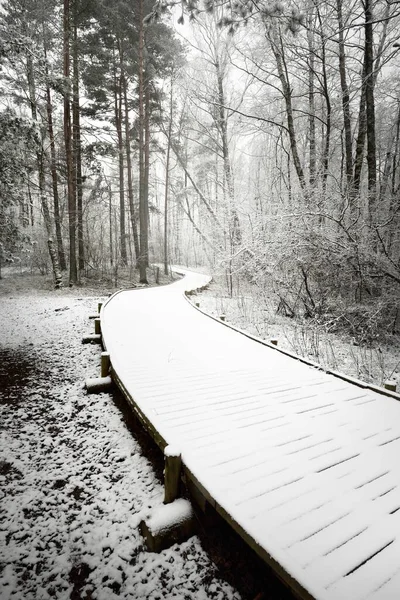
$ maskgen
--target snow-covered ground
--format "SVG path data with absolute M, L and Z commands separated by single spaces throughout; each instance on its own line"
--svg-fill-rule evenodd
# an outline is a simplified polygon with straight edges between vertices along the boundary
M 50 598 L 80 600 L 124 598 L 137 600 L 176 599 L 188 600 L 217 599 L 275 599 L 289 596 L 277 582 L 258 566 L 252 571 L 254 556 L 243 556 L 243 548 L 227 529 L 208 528 L 207 533 L 157 554 L 147 552 L 138 530 L 139 519 L 163 502 L 163 489 L 161 480 L 162 458 L 136 427 L 133 433 L 118 393 L 87 395 L 83 385 L 85 379 L 99 374 L 100 347 L 81 344 L 82 335 L 93 332 L 93 322 L 87 318 L 112 289 L 102 288 L 95 290 L 72 289 L 52 290 L 48 279 L 14 273 L 10 270 L 0 285 L 0 599 L 40 600 Z M 397 347 L 367 350 L 337 336 L 307 335 L 289 320 L 269 313 L 267 319 L 249 298 L 226 299 L 218 288 L 192 298 L 205 310 L 217 315 L 225 313 L 228 321 L 266 339 L 278 337 L 281 346 L 316 359 L 331 348 L 333 367 L 360 377 L 363 364 L 368 371 L 366 378 L 380 383 L 384 375 L 398 380 Z
M 220 284 L 213 282 L 208 289 L 199 296 L 192 296 L 192 301 L 200 304 L 201 309 L 217 317 L 224 315 L 227 322 L 260 338 L 269 341 L 273 339 L 278 341 L 279 347 L 320 364 L 324 367 L 338 371 L 366 382 L 381 386 L 387 380 L 396 381 L 398 391 L 400 387 L 400 335 L 393 335 L 371 345 L 362 344 L 348 335 L 327 332 L 325 327 L 315 325 L 309 320 L 302 323 L 276 313 L 276 305 L 271 299 L 259 298 L 249 290 L 248 294 L 241 294 L 230 298 Z
M 42 291 L 34 295 L 5 287 L 7 282 L 3 279 L 0 283 L 0 401 L 1 419 L 0 450 L 0 599 L 45 600 L 49 598 L 111 600 L 115 598 L 156 600 L 167 599 L 197 600 L 208 599 L 240 599 L 240 594 L 218 575 L 216 567 L 196 536 L 159 554 L 147 553 L 138 530 L 139 521 L 150 509 L 162 504 L 163 488 L 141 446 L 129 430 L 111 394 L 87 395 L 83 387 L 85 378 L 98 374 L 100 353 L 99 346 L 81 345 L 82 334 L 93 331 L 93 322 L 87 316 L 96 310 L 100 297 L 84 297 L 79 290 Z

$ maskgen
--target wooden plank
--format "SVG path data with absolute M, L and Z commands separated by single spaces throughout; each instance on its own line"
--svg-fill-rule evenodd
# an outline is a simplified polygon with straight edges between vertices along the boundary
M 400 514 L 391 515 L 385 515 L 377 522 L 362 530 L 359 534 L 351 538 L 347 543 L 340 546 L 336 550 L 325 555 L 314 561 L 306 570 L 307 576 L 311 576 L 314 582 L 318 583 L 325 588 L 329 586 L 337 585 L 339 581 L 358 568 L 366 561 L 370 562 L 369 569 L 373 569 L 373 558 L 379 551 L 387 546 L 392 544 L 395 538 L 394 528 L 398 529 L 400 522 Z M 353 516 L 347 520 L 351 523 Z
M 259 544 L 252 535 L 235 520 L 230 513 L 225 510 L 196 478 L 185 465 L 184 467 L 186 476 L 196 487 L 224 519 L 242 538 L 256 553 L 261 559 L 273 569 L 282 582 L 286 585 L 302 600 L 316 600 L 317 596 L 309 592 L 300 582 L 293 578 L 269 552 L 267 549 Z
M 381 585 L 373 590 L 371 594 L 368 595 L 368 599 L 379 600 L 395 600 L 399 597 L 400 583 L 400 570 L 398 562 L 398 554 L 394 557 L 396 565 L 393 571 Z M 393 552 L 392 555 L 393 558 Z

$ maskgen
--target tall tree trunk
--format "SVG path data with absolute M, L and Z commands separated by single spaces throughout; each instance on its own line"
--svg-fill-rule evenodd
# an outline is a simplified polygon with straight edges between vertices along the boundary
M 220 132 L 221 139 L 224 175 L 228 195 L 229 227 L 229 231 L 231 250 L 232 255 L 241 241 L 241 227 L 235 204 L 235 200 L 234 183 L 231 164 L 228 140 L 228 129 L 227 116 L 225 106 L 225 99 L 223 74 L 219 60 L 217 58 L 215 64 L 217 79 L 219 111 L 218 128 Z
M 366 76 L 365 55 L 364 58 L 362 76 L 362 85 L 360 98 L 358 122 L 358 130 L 356 144 L 354 166 L 353 189 L 353 194 L 355 198 L 358 195 L 360 186 L 365 146 L 366 133 L 367 129 L 366 108 Z
M 70 87 L 70 0 L 64 0 L 63 23 L 63 66 L 64 84 L 65 88 L 64 93 L 64 136 L 66 159 L 67 185 L 68 208 L 69 222 L 69 277 L 70 285 L 77 284 L 76 239 L 76 210 L 74 178 L 72 141 L 71 122 Z
M 136 264 L 138 261 L 140 252 L 137 225 L 136 210 L 134 204 L 133 184 L 132 177 L 132 165 L 130 141 L 129 118 L 129 112 L 127 92 L 127 85 L 126 76 L 123 74 L 122 81 L 122 85 L 124 98 L 125 126 L 125 145 L 127 169 L 128 189 L 128 194 L 130 211 L 131 225 L 134 244 L 135 256 Z
M 388 241 L 387 244 L 388 252 L 392 255 L 393 242 L 398 238 L 400 206 L 399 197 L 399 189 L 397 181 L 397 174 L 399 166 L 399 156 L 400 134 L 400 102 L 398 99 L 398 105 L 393 153 L 391 168 L 391 189 L 389 211 L 389 216 L 390 222 L 387 237 Z
M 109 212 L 109 232 L 110 254 L 110 261 L 111 273 L 113 273 L 114 260 L 113 259 L 113 234 L 112 211 L 112 191 L 111 186 L 109 183 L 107 184 L 109 200 L 108 204 Z
M 365 0 L 364 6 L 365 16 L 365 52 L 366 102 L 367 136 L 367 155 L 368 177 L 369 207 L 369 215 L 371 222 L 374 219 L 376 207 L 376 185 L 377 179 L 376 156 L 375 110 L 374 99 L 374 60 L 373 37 L 373 29 L 372 0 Z
M 165 182 L 164 207 L 164 271 L 165 275 L 168 275 L 169 254 L 168 251 L 168 212 L 169 208 L 168 204 L 169 186 L 170 151 L 171 151 L 172 122 L 173 114 L 173 76 L 171 76 L 170 102 L 169 111 L 169 122 L 167 136 L 167 144 Z
M 309 58 L 308 81 L 309 118 L 309 181 L 310 191 L 314 188 L 316 180 L 316 141 L 315 108 L 315 54 L 313 28 L 313 16 L 310 11 L 308 18 L 308 27 L 307 34 Z
M 354 164 L 353 189 L 353 197 L 358 194 L 361 183 L 361 178 L 364 155 L 365 147 L 365 140 L 367 136 L 367 113 L 366 109 L 367 75 L 367 54 L 364 50 L 363 68 L 362 73 L 362 84 L 360 100 L 358 123 L 358 133 L 356 143 L 356 148 Z M 381 67 L 381 56 L 387 35 L 388 18 L 390 11 L 390 4 L 385 8 L 383 29 L 377 53 L 377 57 L 373 69 L 372 77 L 373 87 L 375 86 L 376 80 Z M 369 27 L 372 28 L 371 22 Z M 366 4 L 365 10 L 368 8 Z M 369 32 L 371 36 L 372 31 Z M 375 167 L 376 169 L 376 160 Z
M 62 286 L 62 275 L 58 259 L 58 256 L 54 249 L 53 242 L 53 230 L 51 217 L 45 189 L 44 157 L 44 153 L 43 150 L 38 158 L 38 167 L 39 171 L 38 175 L 39 179 L 39 192 L 41 201 L 41 205 L 46 229 L 48 237 L 48 248 L 52 266 L 54 279 L 56 289 Z
M 326 106 L 326 124 L 325 139 L 322 160 L 322 185 L 323 191 L 322 198 L 325 199 L 328 174 L 331 134 L 331 123 L 332 111 L 329 91 L 328 78 L 326 66 L 326 38 L 322 28 L 323 25 L 320 13 L 318 8 L 318 15 L 321 31 L 322 53 L 322 93 L 324 97 Z
M 396 192 L 396 178 L 398 165 L 399 155 L 400 129 L 400 100 L 397 100 L 398 104 L 397 116 L 396 127 L 396 134 L 393 155 L 392 164 L 391 193 L 393 197 Z
M 62 236 L 60 207 L 58 187 L 58 183 L 56 157 L 56 150 L 53 123 L 53 109 L 50 88 L 48 83 L 49 79 L 49 76 L 47 60 L 47 50 L 45 42 L 45 33 L 43 29 L 44 51 L 46 86 L 46 104 L 47 120 L 50 148 L 50 166 L 52 182 L 53 195 L 54 215 L 57 246 L 58 258 L 61 270 L 65 272 L 67 267 Z
M 52 182 L 55 226 L 57 245 L 58 257 L 61 270 L 65 271 L 67 267 L 66 262 L 64 247 L 62 236 L 61 223 L 60 205 L 58 189 L 58 184 L 56 160 L 56 154 L 52 114 L 52 105 L 49 85 L 46 85 L 46 104 L 48 125 L 48 129 L 50 145 L 50 165 Z
M 336 5 L 337 9 L 338 25 L 339 66 L 340 80 L 341 84 L 342 100 L 343 119 L 345 139 L 345 160 L 346 182 L 347 193 L 352 189 L 353 180 L 352 140 L 350 106 L 350 95 L 347 80 L 344 36 L 344 27 L 342 9 L 342 0 L 337 0 Z
M 117 67 L 114 55 L 114 108 L 118 145 L 119 182 L 120 216 L 120 251 L 121 261 L 123 265 L 127 265 L 128 262 L 127 257 L 126 234 L 125 211 L 124 166 L 124 145 L 122 129 L 122 86 L 121 82 L 122 74 L 122 63 L 121 48 L 119 46 L 119 60 L 120 72 L 118 77 L 117 72 Z
M 52 240 L 53 234 L 53 226 L 46 193 L 46 188 L 44 165 L 44 148 L 42 139 L 41 147 L 36 154 L 38 170 L 38 182 L 40 201 L 46 230 L 48 238 L 48 246 L 49 254 L 52 265 L 53 274 L 56 288 L 59 288 L 62 284 L 62 276 L 57 254 L 53 250 Z M 30 105 L 31 109 L 32 119 L 37 123 L 36 90 L 32 58 L 30 55 L 27 60 L 27 73 Z
M 150 162 L 150 87 L 148 79 L 146 77 L 145 90 L 145 124 L 144 131 L 144 214 L 146 219 L 145 226 L 146 235 L 144 241 L 144 248 L 146 259 L 146 266 L 149 267 L 149 184 Z
M 139 267 L 139 275 L 141 283 L 148 283 L 146 270 L 148 259 L 147 253 L 148 237 L 148 208 L 146 194 L 145 171 L 145 146 L 144 142 L 145 118 L 145 110 L 144 59 L 144 25 L 143 21 L 144 15 L 144 0 L 139 0 L 139 51 L 138 56 L 139 86 L 139 206 L 140 228 L 140 244 Z
M 83 214 L 83 196 L 82 173 L 81 144 L 80 113 L 79 84 L 78 36 L 77 13 L 77 5 L 76 0 L 74 0 L 73 47 L 73 98 L 72 102 L 73 110 L 73 148 L 74 168 L 76 197 L 77 215 L 77 231 L 78 253 L 78 263 L 79 271 L 83 271 L 85 266 L 84 249 Z

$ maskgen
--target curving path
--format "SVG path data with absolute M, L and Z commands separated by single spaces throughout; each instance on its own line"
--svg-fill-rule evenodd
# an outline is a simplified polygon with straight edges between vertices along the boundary
M 187 272 L 183 279 L 169 286 L 120 292 L 111 297 L 101 310 L 102 339 L 110 354 L 114 378 L 160 446 L 171 444 L 180 449 L 187 479 L 233 526 L 258 553 L 301 597 L 322 600 L 400 600 L 400 409 L 397 396 L 336 375 L 326 373 L 205 315 L 189 303 L 183 292 L 202 288 L 209 283 L 210 277 Z

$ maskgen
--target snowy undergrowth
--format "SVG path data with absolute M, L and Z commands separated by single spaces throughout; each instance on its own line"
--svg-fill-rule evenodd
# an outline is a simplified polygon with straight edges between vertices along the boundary
M 389 342 L 376 343 L 372 346 L 362 345 L 349 337 L 327 332 L 325 328 L 316 326 L 310 321 L 302 323 L 278 314 L 274 303 L 268 299 L 256 297 L 250 294 L 240 294 L 230 298 L 219 284 L 215 283 L 198 297 L 192 297 L 192 302 L 199 302 L 201 309 L 216 317 L 225 316 L 226 321 L 237 327 L 265 340 L 277 339 L 279 347 L 316 362 L 323 366 L 380 386 L 388 379 L 397 381 L 398 390 L 400 388 L 400 337 L 393 335 Z
M 81 345 L 82 335 L 94 328 L 87 316 L 96 309 L 99 298 L 74 298 L 59 291 L 50 295 L 7 297 L 0 298 L 0 362 L 2 366 L 0 458 L 0 579 L 1 599 L 46 600 L 50 598 L 111 600 L 115 598 L 161 600 L 240 599 L 239 593 L 217 576 L 212 562 L 196 536 L 157 555 L 146 551 L 138 529 L 139 518 L 162 502 L 163 489 L 141 447 L 127 428 L 122 415 L 109 394 L 88 396 L 83 388 L 85 378 L 98 375 L 100 350 L 98 346 Z

